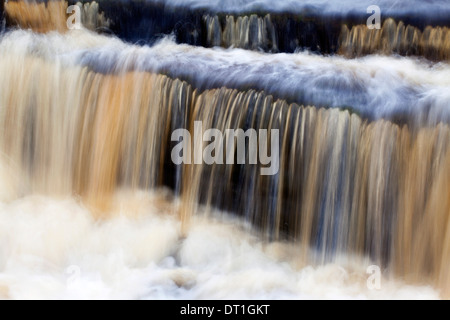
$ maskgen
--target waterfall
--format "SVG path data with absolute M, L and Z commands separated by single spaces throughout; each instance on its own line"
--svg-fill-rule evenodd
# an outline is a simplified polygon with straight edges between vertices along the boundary
M 205 16 L 205 21 L 207 26 L 208 34 L 207 42 L 209 46 L 222 46 L 227 48 L 230 47 L 255 50 L 260 49 L 265 51 L 276 52 L 278 51 L 277 46 L 276 34 L 269 14 L 262 18 L 255 15 L 239 17 L 235 20 L 233 16 L 226 16 L 226 24 L 223 31 L 218 17 Z
M 237 11 L 230 15 L 219 14 L 213 15 L 198 8 L 191 12 L 175 11 L 170 8 L 181 4 L 167 3 L 155 1 L 138 2 L 131 0 L 126 2 L 108 1 L 97 2 L 85 0 L 81 2 L 67 1 L 22 1 L 11 0 L 7 2 L 5 8 L 8 25 L 13 26 L 18 25 L 22 28 L 31 28 L 39 33 L 54 30 L 66 32 L 67 9 L 69 5 L 77 5 L 80 9 L 82 23 L 88 29 L 104 33 L 114 33 L 126 40 L 153 43 L 163 34 L 174 33 L 178 42 L 209 47 L 220 46 L 227 48 L 231 47 L 269 52 L 292 52 L 303 50 L 327 54 L 341 54 L 348 57 L 360 56 L 377 53 L 390 54 L 394 53 L 406 56 L 421 56 L 434 61 L 448 60 L 450 53 L 448 45 L 448 16 L 438 17 L 433 7 L 423 10 L 420 15 L 413 20 L 394 11 L 393 16 L 398 19 L 389 18 L 385 19 L 381 30 L 367 29 L 363 18 L 343 15 L 334 7 L 335 12 L 323 16 L 316 12 L 296 14 L 295 10 L 287 13 L 274 12 L 265 14 L 248 14 Z M 116 15 L 121 10 L 133 13 L 129 15 Z M 405 23 L 402 19 L 406 19 L 410 23 Z
M 406 26 L 401 22 L 397 25 L 394 20 L 389 19 L 385 21 L 381 30 L 369 29 L 363 25 L 355 26 L 350 30 L 344 25 L 340 38 L 341 43 L 340 48 L 341 53 L 350 57 L 376 53 L 391 54 L 396 53 L 402 55 L 422 56 L 432 60 L 440 61 L 450 59 L 450 33 L 448 27 L 435 27 L 427 26 L 423 32 L 416 28 L 410 25 Z
M 323 20 L 281 22 L 284 12 L 217 12 L 196 7 L 189 21 L 179 22 L 177 32 L 144 45 L 126 43 L 120 39 L 97 34 L 120 27 L 105 2 L 79 2 L 84 29 L 67 30 L 68 2 L 60 1 L 39 2 L 7 1 L 4 8 L 9 28 L 0 38 L 0 176 L 7 187 L 0 189 L 0 198 L 5 204 L 38 195 L 52 199 L 77 199 L 95 223 L 103 225 L 113 220 L 120 192 L 156 194 L 162 190 L 170 190 L 169 205 L 180 225 L 180 239 L 188 238 L 200 219 L 214 219 L 219 211 L 249 227 L 263 243 L 280 243 L 294 247 L 296 263 L 319 266 L 335 263 L 341 256 L 365 258 L 410 284 L 431 284 L 446 298 L 450 293 L 450 141 L 449 80 L 450 34 L 447 26 L 413 25 L 389 18 L 384 21 L 381 30 L 370 30 L 364 25 L 339 17 L 335 26 L 326 27 Z M 209 128 L 222 133 L 232 130 L 256 133 L 269 132 L 265 153 L 277 161 L 277 171 L 269 175 L 259 174 L 271 164 L 251 161 L 255 156 L 250 133 L 246 138 L 244 153 L 233 143 L 231 158 L 227 158 L 228 145 L 220 141 L 214 150 L 215 163 L 196 162 L 196 145 L 203 150 L 210 142 L 202 133 Z M 189 143 L 194 151 L 183 155 L 184 163 L 173 163 L 173 150 L 180 142 L 173 139 L 173 133 L 181 128 L 193 136 Z M 10 290 L 1 277 L 9 251 L 0 252 L 0 294 Z M 167 227 L 167 242 L 175 248 L 175 230 Z M 302 52 L 287 54 L 295 43 L 296 48 L 308 48 L 317 53 Z M 296 37 L 282 38 L 289 25 Z M 184 275 L 178 282 L 186 289 L 188 281 Z M 197 123 L 201 123 L 201 136 L 195 136 Z M 162 5 L 149 1 L 148 6 Z

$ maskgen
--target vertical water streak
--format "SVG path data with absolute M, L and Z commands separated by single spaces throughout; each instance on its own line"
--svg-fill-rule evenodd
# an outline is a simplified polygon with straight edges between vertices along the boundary
M 357 25 L 352 27 L 350 31 L 346 25 L 343 25 L 339 39 L 339 48 L 338 53 L 348 57 L 356 57 L 371 54 L 382 54 L 389 55 L 394 53 L 406 56 L 423 56 L 433 61 L 446 60 L 450 60 L 450 30 L 446 27 L 437 27 L 427 26 L 423 31 L 411 25 L 406 26 L 403 22 L 396 23 L 393 19 L 389 18 L 383 24 L 381 30 L 374 29 L 370 29 L 365 25 Z

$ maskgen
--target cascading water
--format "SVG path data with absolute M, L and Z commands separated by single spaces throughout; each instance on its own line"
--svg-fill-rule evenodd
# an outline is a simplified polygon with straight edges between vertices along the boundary
M 7 28 L 0 38 L 0 298 L 282 298 L 447 298 L 450 294 L 450 48 L 446 3 L 437 0 L 421 12 L 377 2 L 393 18 L 385 19 L 380 30 L 369 30 L 364 24 L 365 1 L 361 1 L 362 11 L 311 0 L 308 7 L 293 6 L 298 2 L 289 1 L 274 10 L 261 3 L 257 11 L 250 1 L 244 8 L 231 2 L 171 1 L 107 1 L 79 3 L 83 29 L 67 29 L 67 7 L 76 3 L 59 1 L 40 2 L 10 1 L 3 4 Z M 225 144 L 213 152 L 219 163 L 173 162 L 172 152 L 178 143 L 171 135 L 182 128 L 194 135 L 190 144 L 205 147 L 209 144 L 194 134 L 198 122 L 203 130 L 278 130 L 279 135 L 271 140 L 271 157 L 280 156 L 275 175 L 260 175 L 269 165 L 258 163 L 225 164 Z M 367 289 L 367 266 L 378 265 L 384 272 L 383 286 L 377 290 Z M 253 158 L 248 138 L 245 159 Z M 183 159 L 195 160 L 195 150 Z M 99 34 L 114 33 L 123 39 Z

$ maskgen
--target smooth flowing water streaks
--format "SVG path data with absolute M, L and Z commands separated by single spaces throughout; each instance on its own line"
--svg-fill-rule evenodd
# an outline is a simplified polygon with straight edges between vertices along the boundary
M 374 54 L 381 54 L 390 55 L 395 53 L 404 56 L 417 56 L 424 57 L 433 61 L 448 61 L 450 57 L 450 33 L 447 27 L 437 27 L 427 26 L 422 30 L 412 25 L 406 25 L 401 21 L 397 24 L 393 18 L 384 19 L 383 25 L 380 30 L 368 28 L 366 24 L 350 26 L 351 30 L 344 23 L 340 31 L 326 27 L 326 22 L 311 19 L 303 21 L 294 17 L 290 17 L 284 22 L 279 19 L 272 23 L 270 13 L 263 18 L 256 15 L 234 17 L 230 16 L 222 17 L 209 15 L 204 17 L 207 30 L 207 46 L 221 46 L 227 48 L 231 47 L 254 50 L 260 50 L 268 52 L 278 52 L 279 47 L 284 52 L 291 50 L 310 50 L 321 53 L 330 54 L 337 53 L 351 58 Z
M 260 50 L 274 52 L 278 52 L 278 42 L 276 37 L 276 33 L 269 14 L 264 17 L 259 17 L 255 15 L 239 17 L 230 16 L 226 16 L 225 21 L 225 26 L 223 30 L 218 16 L 210 16 L 208 15 L 204 17 L 207 29 L 207 46 L 221 46 L 226 48 L 230 47 L 255 50 Z
M 86 197 L 89 203 L 102 212 L 108 208 L 109 197 L 119 184 L 132 187 L 150 188 L 163 184 L 164 161 L 171 161 L 164 158 L 166 145 L 170 132 L 172 117 L 176 125 L 176 116 L 171 116 L 171 109 L 178 105 L 166 95 L 171 89 L 177 101 L 182 105 L 183 90 L 191 90 L 185 85 L 162 76 L 138 73 L 115 76 L 106 76 L 90 72 L 85 68 L 62 69 L 57 63 L 51 67 L 39 58 L 25 61 L 27 69 L 10 71 L 7 64 L 2 65 L 3 74 L 10 74 L 27 88 L 20 94 L 12 83 L 4 86 L 1 91 L 2 103 L 2 151 L 7 155 L 10 166 L 21 166 L 21 193 L 29 194 L 42 192 L 52 195 L 78 194 Z M 61 88 L 55 96 L 54 87 Z M 37 84 L 46 86 L 47 90 L 43 90 Z M 187 112 L 183 104 L 181 112 Z
M 24 29 L 31 29 L 37 32 L 44 33 L 55 31 L 64 33 L 68 31 L 68 21 L 71 16 L 75 17 L 75 10 L 68 10 L 69 6 L 69 2 L 60 0 L 42 1 L 29 0 L 25 1 L 9 1 L 5 3 L 5 13 L 9 24 L 15 24 Z M 104 31 L 110 26 L 111 21 L 105 17 L 104 13 L 99 11 L 99 6 L 97 2 L 93 1 L 84 3 L 79 2 L 75 3 L 80 9 L 80 21 L 72 21 L 72 23 L 80 22 L 86 28 L 90 30 Z
M 5 8 L 6 16 L 14 22 L 18 24 L 21 28 L 26 29 L 31 28 L 38 32 L 48 32 L 53 30 L 61 32 L 65 32 L 67 30 L 66 17 L 67 2 L 59 1 L 38 2 L 14 1 L 9 1 L 5 3 Z
M 350 31 L 345 25 L 343 28 L 340 37 L 340 46 L 339 53 L 349 57 L 378 53 L 389 55 L 394 53 L 402 55 L 415 56 L 423 56 L 432 60 L 450 60 L 450 30 L 446 27 L 438 27 L 434 28 L 429 26 L 423 31 L 410 25 L 405 26 L 403 22 L 396 23 L 392 18 L 385 21 L 381 30 L 370 30 L 364 25 L 353 26 Z
M 112 23 L 111 20 L 106 17 L 105 16 L 104 12 L 101 12 L 100 8 L 98 3 L 94 1 L 90 2 L 84 2 L 86 3 L 78 2 L 75 4 L 81 8 L 81 22 L 84 27 L 89 30 L 98 31 L 107 31 Z

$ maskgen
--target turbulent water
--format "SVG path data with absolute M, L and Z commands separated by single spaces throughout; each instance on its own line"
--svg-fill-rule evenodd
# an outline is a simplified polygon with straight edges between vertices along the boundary
M 222 2 L 218 4 L 195 1 L 166 1 L 169 6 L 210 9 L 200 15 L 205 46 L 180 43 L 180 34 L 165 35 L 149 45 L 133 44 L 86 30 L 68 30 L 65 25 L 67 2 L 40 3 L 8 2 L 5 7 L 8 27 L 0 39 L 0 298 L 168 298 L 217 299 L 340 298 L 363 299 L 391 298 L 436 299 L 448 296 L 450 288 L 450 90 L 447 27 L 407 26 L 388 19 L 377 34 L 359 25 L 337 27 L 331 42 L 340 44 L 334 55 L 312 53 L 299 45 L 295 53 L 277 53 L 273 46 L 282 44 L 276 31 L 248 40 L 254 26 L 267 31 L 273 18 L 264 15 L 252 18 L 213 16 L 220 11 L 233 14 L 267 8 L 265 2 Z M 260 176 L 261 164 L 210 165 L 173 163 L 171 133 L 180 128 L 194 132 L 194 121 L 202 121 L 203 129 L 279 129 L 279 172 L 271 176 Z M 117 28 L 117 17 L 109 15 L 107 4 L 85 4 L 82 21 L 87 28 L 100 32 L 104 28 Z M 377 264 L 384 275 L 378 290 L 369 290 L 367 267 Z M 297 12 L 297 1 L 287 1 L 270 12 Z M 424 11 L 432 16 L 449 8 L 437 0 Z M 347 3 L 339 7 L 332 5 L 326 10 L 348 12 Z M 393 2 L 388 10 L 407 12 Z M 324 6 L 322 1 L 310 1 L 302 5 Z
M 354 60 L 349 60 L 339 57 L 324 57 L 302 53 L 293 55 L 281 54 L 264 54 L 242 50 L 208 49 L 176 44 L 168 38 L 151 47 L 131 46 L 116 40 L 85 33 L 76 32 L 69 35 L 52 34 L 43 36 L 18 31 L 5 36 L 2 42 L 2 50 L 8 50 L 13 58 L 29 53 L 39 55 L 42 59 L 52 61 L 56 59 L 67 64 L 80 64 L 100 73 L 117 73 L 134 70 L 165 74 L 171 77 L 186 80 L 196 88 L 207 89 L 224 87 L 245 90 L 250 87 L 287 100 L 307 105 L 344 108 L 351 109 L 364 116 L 376 119 L 385 118 L 405 118 L 412 122 L 424 124 L 450 123 L 450 111 L 448 107 L 450 92 L 446 89 L 450 84 L 450 68 L 448 64 L 439 64 L 431 65 L 427 62 L 402 58 L 377 56 Z
M 237 221 L 196 218 L 188 232 L 183 234 L 176 213 L 177 208 L 173 201 L 168 202 L 164 193 L 155 194 L 143 192 L 122 192 L 117 195 L 114 204 L 113 218 L 100 224 L 92 218 L 91 212 L 74 199 L 58 199 L 35 196 L 0 204 L 0 269 L 0 299 L 325 299 L 438 299 L 439 295 L 430 287 L 415 287 L 390 279 L 383 278 L 381 291 L 368 290 L 366 284 L 367 275 L 365 267 L 370 261 L 346 262 L 314 267 L 299 263 L 290 257 L 299 251 L 289 245 L 278 243 L 267 244 L 248 234 L 248 229 Z

